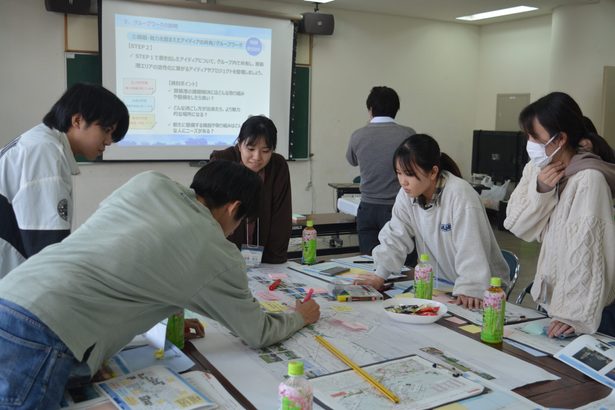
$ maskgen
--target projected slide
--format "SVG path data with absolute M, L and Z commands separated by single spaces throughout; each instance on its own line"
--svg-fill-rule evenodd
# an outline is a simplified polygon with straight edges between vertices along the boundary
M 232 145 L 244 120 L 251 114 L 259 113 L 269 115 L 269 96 L 271 69 L 271 29 L 122 15 L 115 14 L 116 62 L 116 88 L 118 96 L 126 103 L 131 114 L 129 132 L 120 144 L 126 146 L 217 146 Z

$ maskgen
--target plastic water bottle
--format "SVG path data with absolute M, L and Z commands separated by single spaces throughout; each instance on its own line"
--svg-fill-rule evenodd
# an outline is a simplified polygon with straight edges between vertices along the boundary
M 184 349 L 184 311 L 182 310 L 173 314 L 169 317 L 167 321 L 166 336 L 167 340 L 168 340 L 180 349 Z
M 481 333 L 481 340 L 488 343 L 501 343 L 503 340 L 503 333 L 505 318 L 505 314 L 506 294 L 501 286 L 501 277 L 492 277 L 490 281 L 490 287 L 484 292 L 483 307 L 483 321 Z
M 311 385 L 304 375 L 304 371 L 303 362 L 295 361 L 288 362 L 288 376 L 279 386 L 278 391 L 281 403 L 280 410 L 311 410 L 313 401 L 313 390 Z
M 307 220 L 306 225 L 302 232 L 302 263 L 304 264 L 311 265 L 316 263 L 317 239 L 317 232 L 313 225 L 313 220 Z
M 419 258 L 419 262 L 414 269 L 414 281 L 415 297 L 422 299 L 432 299 L 433 287 L 433 269 L 429 261 L 430 259 L 428 254 L 422 253 Z

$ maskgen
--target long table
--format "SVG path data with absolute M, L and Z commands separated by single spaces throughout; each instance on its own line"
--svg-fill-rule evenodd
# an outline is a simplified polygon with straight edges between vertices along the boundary
M 503 343 L 489 346 L 542 368 L 560 377 L 560 380 L 538 382 L 520 387 L 513 390 L 517 393 L 545 407 L 564 408 L 576 408 L 606 397 L 611 393 L 611 389 L 595 381 L 577 370 L 550 356 L 536 357 L 507 343 Z M 448 320 L 441 319 L 438 324 L 459 332 L 481 343 L 479 334 L 470 334 L 459 329 L 460 325 L 456 325 Z
M 516 358 L 539 367 L 560 378 L 556 380 L 541 381 L 512 389 L 516 393 L 544 407 L 575 408 L 606 397 L 611 390 L 563 363 L 550 356 L 542 357 L 535 357 L 526 352 L 506 343 L 498 345 L 490 345 L 480 348 L 487 354 L 491 348 L 504 352 L 507 356 Z M 208 326 L 210 333 L 204 340 L 187 343 L 185 351 L 202 367 L 211 371 L 240 403 L 247 408 L 263 408 L 263 397 L 275 399 L 275 390 L 270 386 L 275 379 L 267 374 L 253 374 L 266 391 L 255 394 L 253 390 L 242 388 L 235 375 L 230 373 L 227 366 L 226 371 L 219 371 L 221 353 L 217 350 L 221 344 L 212 328 Z M 470 334 L 458 328 L 461 326 L 441 318 L 438 324 L 443 327 L 469 338 L 474 339 L 473 343 L 481 345 L 478 334 Z M 233 347 L 228 344 L 223 344 L 223 349 L 228 350 L 228 361 L 237 360 L 233 356 Z M 212 345 L 216 345 L 213 352 L 211 349 Z M 247 355 L 259 353 L 246 352 Z M 208 347 L 208 336 L 211 346 Z M 372 302 L 357 302 L 359 304 Z M 218 367 L 214 364 L 218 360 Z

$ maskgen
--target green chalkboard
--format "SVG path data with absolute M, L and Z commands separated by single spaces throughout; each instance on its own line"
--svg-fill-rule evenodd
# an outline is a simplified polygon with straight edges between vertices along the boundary
M 291 106 L 294 106 L 291 113 L 289 144 L 289 159 L 309 159 L 309 103 L 310 81 L 310 68 L 306 66 L 297 66 L 294 80 L 295 82 L 293 95 L 291 99 Z M 67 88 L 78 82 L 85 82 L 97 84 L 102 84 L 102 77 L 100 56 L 96 54 L 68 54 L 66 58 Z
M 66 55 L 67 88 L 79 82 L 89 83 L 102 85 L 102 75 L 100 57 L 96 54 L 71 54 Z M 74 156 L 78 162 L 89 162 L 86 158 L 79 155 Z M 102 161 L 102 156 L 99 156 L 95 161 L 97 162 Z
M 100 56 L 96 54 L 70 54 L 66 56 L 67 79 L 67 88 L 79 82 L 84 82 L 102 85 L 102 76 Z
M 310 72 L 310 68 L 306 66 L 296 66 L 294 90 L 291 102 L 292 109 L 291 112 L 291 125 L 289 143 L 290 143 L 289 156 L 292 159 L 309 159 L 309 112 Z

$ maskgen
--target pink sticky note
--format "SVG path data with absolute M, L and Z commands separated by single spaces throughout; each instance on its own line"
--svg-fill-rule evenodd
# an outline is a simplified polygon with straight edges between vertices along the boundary
M 368 326 L 364 324 L 358 322 L 354 322 L 337 319 L 332 319 L 334 320 L 330 320 L 330 323 L 337 326 L 341 326 L 354 331 L 364 331 L 368 330 Z
M 442 303 L 452 303 L 450 302 L 454 299 L 449 296 L 445 294 L 441 294 L 439 295 L 433 295 L 432 299 Z
M 445 319 L 451 322 L 459 325 L 468 323 L 466 320 L 459 318 L 455 316 L 452 316 Z
M 359 331 L 360 330 L 368 330 L 368 326 L 364 324 L 357 322 L 340 321 L 340 324 L 345 327 L 351 330 Z
M 269 291 L 261 291 L 256 293 L 256 295 L 257 299 L 261 300 L 270 301 L 276 301 L 280 299 L 276 293 Z
M 326 294 L 328 293 L 327 289 L 323 288 L 313 288 L 313 293 L 316 294 Z
M 274 280 L 279 279 L 287 279 L 288 277 L 288 275 L 284 273 L 269 273 L 268 275 L 270 279 Z

